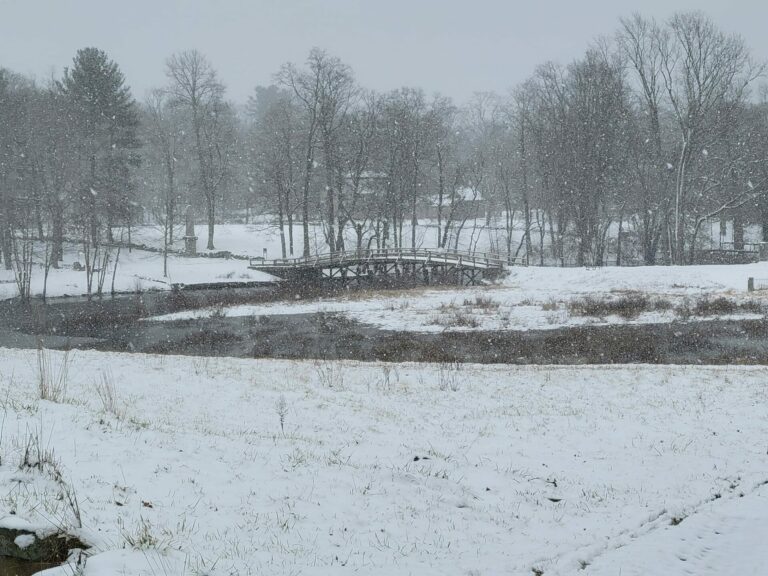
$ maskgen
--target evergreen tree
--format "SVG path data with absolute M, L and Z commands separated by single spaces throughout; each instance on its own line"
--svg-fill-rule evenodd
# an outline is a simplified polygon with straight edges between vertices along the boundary
M 78 50 L 71 69 L 66 69 L 58 87 L 67 100 L 70 119 L 77 135 L 83 174 L 76 204 L 80 206 L 81 224 L 89 228 L 90 240 L 94 246 L 98 245 L 101 229 L 106 228 L 107 238 L 111 240 L 111 227 L 121 221 L 129 220 L 134 189 L 130 167 L 138 164 L 139 158 L 135 151 L 139 145 L 136 135 L 138 124 L 137 107 L 118 65 L 101 50 L 90 47 Z

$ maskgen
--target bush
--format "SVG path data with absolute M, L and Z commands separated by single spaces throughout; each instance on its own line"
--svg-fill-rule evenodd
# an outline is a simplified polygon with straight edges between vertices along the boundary
M 760 302 L 754 301 L 738 302 L 722 297 L 711 298 L 706 296 L 697 300 L 692 308 L 686 303 L 689 309 L 681 312 L 680 308 L 677 309 L 680 316 L 686 315 L 707 316 L 726 315 L 740 312 L 762 314 L 764 309 Z
M 446 328 L 453 328 L 457 327 L 470 328 L 476 328 L 480 326 L 480 323 L 476 317 L 468 313 L 461 310 L 453 310 L 448 313 L 433 316 L 430 320 L 430 324 L 435 325 L 442 326 Z
M 544 311 L 554 311 L 558 310 L 559 306 L 557 301 L 553 298 L 550 298 L 548 301 L 541 304 L 541 310 Z
M 465 299 L 463 303 L 464 306 L 472 307 L 477 308 L 484 310 L 495 310 L 499 308 L 500 304 L 488 296 L 484 296 L 476 295 L 474 301 L 470 299 Z
M 227 311 L 222 304 L 218 304 L 211 309 L 209 316 L 209 318 L 216 319 L 221 319 L 227 317 Z
M 103 411 L 111 414 L 119 420 L 125 419 L 125 405 L 120 401 L 111 372 L 107 371 L 101 373 L 101 378 L 96 385 L 96 393 L 101 403 Z
M 694 314 L 700 316 L 707 316 L 723 314 L 729 314 L 734 313 L 737 309 L 736 303 L 723 297 L 718 297 L 710 300 L 707 296 L 696 301 L 693 311 Z
M 342 390 L 344 389 L 344 370 L 342 365 L 338 362 L 323 360 L 316 360 L 314 365 L 317 381 L 323 388 Z
M 43 348 L 42 343 L 38 341 L 37 358 L 38 390 L 40 399 L 59 403 L 64 401 L 66 395 L 68 384 L 68 373 L 70 361 L 69 356 L 69 352 L 65 351 L 59 364 L 58 367 L 54 367 L 50 353 L 47 349 Z
M 438 366 L 438 386 L 441 391 L 445 391 L 449 390 L 455 392 L 459 390 L 460 384 L 460 374 L 461 364 L 457 363 L 443 363 Z
M 597 298 L 589 296 L 578 300 L 571 301 L 568 305 L 569 310 L 573 315 L 599 317 L 611 315 L 617 315 L 626 320 L 636 319 L 641 313 L 655 311 L 666 311 L 672 309 L 671 302 L 660 298 L 652 299 L 643 294 L 632 294 L 615 299 Z

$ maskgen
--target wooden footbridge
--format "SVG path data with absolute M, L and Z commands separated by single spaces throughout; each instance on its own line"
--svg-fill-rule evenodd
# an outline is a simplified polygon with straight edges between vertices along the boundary
M 492 279 L 503 273 L 510 264 L 519 263 L 495 254 L 436 249 L 389 248 L 383 249 L 328 253 L 305 257 L 273 259 L 251 258 L 249 268 L 261 271 L 285 280 L 310 285 L 328 281 L 335 281 L 343 285 L 382 282 L 425 284 L 442 283 L 475 284 L 482 279 Z

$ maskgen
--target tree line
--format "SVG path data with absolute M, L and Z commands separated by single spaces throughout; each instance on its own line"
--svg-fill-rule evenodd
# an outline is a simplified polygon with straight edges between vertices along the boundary
M 207 225 L 206 248 L 214 250 L 216 225 L 226 217 L 264 215 L 279 229 L 283 256 L 310 254 L 314 234 L 329 251 L 426 245 L 447 248 L 476 245 L 483 230 L 493 251 L 539 263 L 602 265 L 609 262 L 692 263 L 705 224 L 715 218 L 732 221 L 734 246 L 743 246 L 745 224 L 768 222 L 768 104 L 758 85 L 766 66 L 752 57 L 741 36 L 724 33 L 702 13 L 679 13 L 663 23 L 637 15 L 621 20 L 615 35 L 597 40 L 582 56 L 567 65 L 543 63 L 529 79 L 506 94 L 478 93 L 464 105 L 414 87 L 379 93 L 360 86 L 348 64 L 318 48 L 301 65 L 287 63 L 275 72 L 273 85 L 257 87 L 245 106 L 228 101 L 225 87 L 208 58 L 193 50 L 172 55 L 165 63 L 167 82 L 136 102 L 118 65 L 98 48 L 80 49 L 62 76 L 43 83 L 0 68 L 0 257 L 22 282 L 29 275 L 34 241 L 45 240 L 44 268 L 59 266 L 65 241 L 78 242 L 89 277 L 88 290 L 101 291 L 108 260 L 120 258 L 114 247 L 129 242 L 132 226 L 150 222 L 162 230 L 166 255 L 179 236 L 184 208 L 190 204 Z

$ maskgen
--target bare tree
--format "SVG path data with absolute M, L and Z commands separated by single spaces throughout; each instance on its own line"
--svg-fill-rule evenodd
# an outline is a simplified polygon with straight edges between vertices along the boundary
M 301 204 L 303 232 L 303 256 L 309 256 L 310 252 L 309 218 L 310 190 L 315 163 L 315 152 L 317 144 L 320 107 L 321 85 L 321 77 L 319 71 L 311 66 L 320 64 L 325 57 L 325 53 L 317 49 L 313 49 L 308 60 L 309 71 L 299 69 L 293 64 L 285 64 L 275 77 L 278 84 L 287 88 L 293 92 L 304 111 L 304 143 L 302 149 L 303 158 L 302 175 L 302 199 Z
M 39 220 L 47 220 L 49 223 L 46 241 L 51 244 L 48 265 L 53 268 L 58 268 L 63 258 L 65 220 L 80 180 L 77 133 L 72 125 L 73 121 L 67 113 L 67 103 L 65 98 L 56 88 L 54 84 L 37 92 L 32 105 L 33 107 L 29 153 L 36 195 L 40 201 L 42 216 Z M 41 222 L 37 227 L 44 228 Z
M 297 177 L 301 170 L 297 162 L 301 126 L 298 110 L 292 94 L 284 90 L 275 93 L 257 90 L 257 98 L 251 100 L 250 109 L 252 121 L 251 131 L 252 145 L 251 150 L 256 178 L 263 187 L 262 192 L 277 212 L 281 243 L 282 256 L 294 255 L 294 236 L 293 223 L 294 213 L 297 206 Z M 286 225 L 288 230 L 288 235 L 286 243 Z
M 384 221 L 384 228 L 391 227 L 392 233 L 391 237 L 396 247 L 403 247 L 403 226 L 406 218 L 410 218 L 411 238 L 411 246 L 415 247 L 417 243 L 418 207 L 429 195 L 427 167 L 430 156 L 430 148 L 434 143 L 434 139 L 430 137 L 430 111 L 422 90 L 405 88 L 389 93 L 383 100 L 380 129 L 382 171 L 387 174 L 387 185 L 383 200 L 386 217 Z
M 661 31 L 657 23 L 635 14 L 631 18 L 621 19 L 621 27 L 617 37 L 617 46 L 630 71 L 631 85 L 635 87 L 633 100 L 636 108 L 633 121 L 634 125 L 630 130 L 632 151 L 630 162 L 638 192 L 632 204 L 639 224 L 642 245 L 643 261 L 647 264 L 655 264 L 662 235 L 667 228 L 667 220 L 674 198 L 672 187 L 674 180 L 673 155 L 669 141 L 670 137 L 664 117 L 664 96 L 663 65 L 660 48 Z
M 371 219 L 375 217 L 375 203 L 371 201 L 371 196 L 380 192 L 379 187 L 384 174 L 373 169 L 376 152 L 376 131 L 381 110 L 381 98 L 371 91 L 361 95 L 359 106 L 348 115 L 341 137 L 343 141 L 339 174 L 339 217 L 337 241 L 337 247 L 344 247 L 343 233 L 347 224 L 352 224 L 356 238 L 356 249 L 361 251 L 366 227 Z
M 296 97 L 304 112 L 304 131 L 302 189 L 302 216 L 304 228 L 304 254 L 309 255 L 309 216 L 310 190 L 313 173 L 317 163 L 315 154 L 317 147 L 321 147 L 325 171 L 325 237 L 331 251 L 336 251 L 341 236 L 336 233 L 337 220 L 344 211 L 337 206 L 340 195 L 340 182 L 344 182 L 340 172 L 342 164 L 339 147 L 340 131 L 356 90 L 350 67 L 321 49 L 313 48 L 309 55 L 304 70 L 292 64 L 285 64 L 276 76 L 278 84 L 290 90 Z
M 194 144 L 198 165 L 198 185 L 205 201 L 208 231 L 207 249 L 213 250 L 216 218 L 216 206 L 221 194 L 221 187 L 228 174 L 232 133 L 227 119 L 231 112 L 224 98 L 225 90 L 212 66 L 202 54 L 195 50 L 178 53 L 170 57 L 166 65 L 166 74 L 170 81 L 168 92 L 174 105 L 185 109 L 189 112 Z
M 147 116 L 148 142 L 153 151 L 163 175 L 158 198 L 153 211 L 156 220 L 163 230 L 163 276 L 168 277 L 168 252 L 174 241 L 174 227 L 176 223 L 179 200 L 177 177 L 178 156 L 181 150 L 182 144 L 181 122 L 169 104 L 167 94 L 161 90 L 156 90 L 151 92 L 147 99 L 145 107 Z
M 678 150 L 674 206 L 674 253 L 677 264 L 684 263 L 686 213 L 689 208 L 691 181 L 690 169 L 693 159 L 705 150 L 707 145 L 707 133 L 711 130 L 716 110 L 723 105 L 734 105 L 743 101 L 752 82 L 764 72 L 764 66 L 753 62 L 741 36 L 724 34 L 702 13 L 684 13 L 675 15 L 669 22 L 667 28 L 656 34 L 656 41 L 661 61 L 661 75 L 677 128 Z

